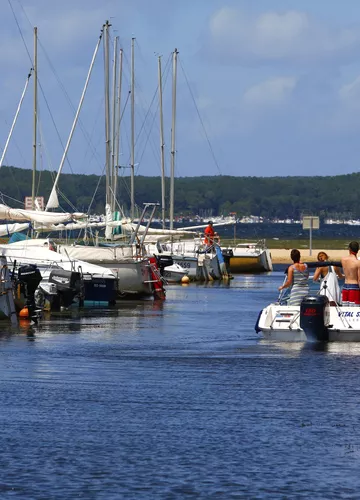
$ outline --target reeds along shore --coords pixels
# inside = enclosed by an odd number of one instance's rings
[[[270,249],[273,264],[291,264],[292,262],[290,255],[291,249]],[[317,261],[317,255],[320,251],[324,251],[324,249],[312,249],[312,255],[310,256],[310,249],[302,249],[298,248],[301,254],[301,260],[304,262],[310,262]],[[340,261],[342,257],[347,256],[349,251],[344,249],[340,249],[338,250],[325,250],[329,256],[330,260],[335,261]]]

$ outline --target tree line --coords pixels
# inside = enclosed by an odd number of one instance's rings
[[[238,217],[249,215],[261,216],[265,219],[284,218],[298,219],[303,215],[310,214],[325,217],[333,216],[360,219],[360,173],[346,174],[348,175],[303,177],[251,177],[217,176],[183,177],[175,178],[175,190],[174,211],[176,215],[198,214],[204,211],[210,211],[214,215],[226,215],[234,211]],[[94,175],[78,174],[62,174],[59,183],[60,194],[59,199],[61,207],[66,211],[76,210],[99,214],[104,212],[105,189],[106,185],[105,178]],[[0,202],[15,208],[23,206],[25,196],[31,196],[32,171],[13,167],[1,167],[0,172]],[[141,208],[144,202],[161,202],[161,186],[160,177],[135,176],[135,194],[136,204]],[[37,172],[36,183],[36,196],[44,196],[46,202],[50,194],[56,173],[49,171]],[[119,177],[117,200],[126,214],[130,211],[130,177]],[[169,194],[169,178],[165,183]],[[169,200],[166,195],[167,207]]]

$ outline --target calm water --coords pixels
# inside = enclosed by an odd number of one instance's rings
[[[237,499],[358,499],[360,495],[359,467],[360,463],[360,344],[284,344],[265,341],[253,331],[259,309],[276,297],[275,291],[283,279],[283,273],[239,276],[228,286],[168,286],[168,297],[163,305],[151,302],[125,304],[116,310],[95,309],[79,316],[75,311],[45,320],[33,332],[23,328],[18,332],[0,331],[0,498],[47,499]]]

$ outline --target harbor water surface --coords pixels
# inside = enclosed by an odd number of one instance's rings
[[[265,340],[253,330],[259,310],[277,297],[277,288],[284,278],[281,271],[262,275],[240,275],[228,283],[211,283],[207,285],[168,286],[166,302],[125,302],[115,309],[94,308],[62,313],[43,320],[40,325],[31,329],[26,324],[13,331],[0,325],[0,466],[0,498],[45,499],[237,499],[357,499],[360,491],[360,344],[328,344],[278,343]]]

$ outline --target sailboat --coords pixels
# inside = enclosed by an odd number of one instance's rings
[[[137,235],[136,230],[132,235],[129,243],[116,244],[112,242],[94,246],[77,244],[71,245],[62,244],[57,247],[58,252],[71,258],[82,260],[110,268],[117,278],[117,285],[119,297],[132,296],[140,296],[160,298],[166,298],[156,259],[145,254],[143,246],[136,241]],[[111,147],[115,149],[115,145],[111,144],[116,134],[111,137],[109,89],[109,25],[108,20],[104,25],[94,53],[80,101],[54,184],[48,201],[47,208],[57,208],[58,204],[57,189],[57,184],[70,144],[71,140],[80,112],[101,38],[104,37],[105,70],[105,120],[106,142],[106,211],[112,213],[115,205],[116,183],[116,178],[114,174],[115,160]],[[134,95],[135,91],[134,70],[134,37],[131,44],[131,59],[132,63],[131,76],[131,172],[131,209],[132,221],[134,218],[134,170],[135,160]],[[156,204],[148,203],[144,209],[151,207],[155,210]],[[113,115],[113,129],[116,121]],[[114,79],[117,72],[114,71]],[[117,85],[115,80],[114,89]],[[110,238],[112,232],[110,228]]]

